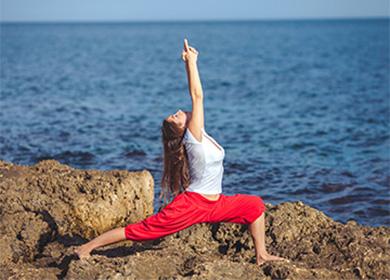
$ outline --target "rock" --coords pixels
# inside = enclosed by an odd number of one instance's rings
[[[110,171],[78,170],[50,159],[31,166],[20,166],[0,161],[0,263],[1,279],[349,279],[390,279],[390,228],[361,226],[353,220],[343,224],[335,221],[316,209],[301,202],[288,202],[277,205],[266,204],[266,245],[270,253],[288,258],[291,262],[267,262],[258,267],[255,263],[254,244],[246,225],[227,223],[200,223],[163,238],[142,242],[126,241],[95,250],[89,259],[80,261],[73,255],[73,248],[98,234],[115,227],[139,221],[153,213],[153,179],[149,171],[133,172],[114,170]]]
[[[142,220],[153,213],[154,185],[153,178],[149,171],[132,172],[116,170],[108,171],[86,170],[78,170],[62,164],[54,160],[44,160],[32,166],[18,166],[0,160],[0,214],[1,220],[0,229],[1,233],[0,242],[0,248],[3,252],[0,259],[0,264],[18,260],[31,261],[39,254],[48,243],[65,236],[77,236],[89,239],[117,226],[124,225]]]

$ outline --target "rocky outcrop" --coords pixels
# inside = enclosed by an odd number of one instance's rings
[[[0,277],[6,279],[237,279],[390,279],[390,273],[390,227],[364,227],[353,221],[343,224],[335,221],[321,212],[300,202],[287,202],[274,206],[267,203],[266,220],[266,244],[269,252],[288,258],[291,262],[269,262],[257,267],[255,263],[253,242],[245,225],[227,223],[197,224],[177,233],[156,240],[144,242],[123,242],[99,249],[88,260],[79,261],[72,253],[74,247],[98,234],[114,227],[138,221],[153,213],[153,178],[149,172],[78,170],[50,159],[31,166],[18,166],[0,160]]]
[[[19,261],[30,262],[34,261],[49,243],[58,239],[85,238],[89,239],[112,228],[117,225],[135,222],[140,220],[153,213],[154,181],[149,171],[133,172],[116,170],[110,171],[78,170],[53,160],[46,160],[30,167],[26,166],[18,166],[2,161],[0,163],[0,215],[1,219],[0,230],[0,249],[2,253],[0,259],[0,265]]]

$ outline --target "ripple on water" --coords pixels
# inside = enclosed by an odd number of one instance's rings
[[[147,155],[143,150],[133,150],[131,151],[126,151],[124,152],[124,156],[127,158],[139,157],[143,157]]]
[[[36,162],[47,159],[54,159],[64,163],[74,162],[78,162],[82,164],[89,164],[93,163],[95,158],[94,154],[88,152],[80,151],[65,151],[60,153],[52,155],[50,154],[42,155],[34,157],[34,161]]]
[[[334,206],[343,205],[351,205],[356,203],[367,202],[367,200],[368,196],[371,200],[372,195],[371,194],[369,195],[351,194],[353,195],[346,195],[328,200],[328,202],[329,204]]]
[[[313,188],[305,187],[301,188],[298,188],[293,191],[288,192],[293,195],[300,195],[313,194],[317,193]]]
[[[320,186],[320,191],[326,193],[340,192],[352,187],[352,184],[343,184],[329,183],[325,183]]]
[[[390,221],[390,210],[387,206],[387,208],[379,207],[369,207],[368,209],[367,207],[367,212],[368,216],[382,217],[386,217],[388,222]]]

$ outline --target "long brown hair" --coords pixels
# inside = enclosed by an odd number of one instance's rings
[[[163,153],[164,158],[163,161],[163,174],[161,180],[161,190],[160,199],[164,196],[163,202],[164,204],[169,200],[185,190],[189,185],[190,180],[187,154],[182,140],[184,135],[184,130],[180,128],[173,122],[169,122],[164,119],[161,127],[163,147],[164,152]]]

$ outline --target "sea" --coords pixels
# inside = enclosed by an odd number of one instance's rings
[[[363,225],[390,226],[390,155],[389,18],[370,18],[364,19],[209,21],[95,22],[44,22],[0,23],[1,92],[0,99],[0,159],[22,165],[31,165],[45,159],[55,159],[74,168],[106,170],[121,169],[132,171],[148,169],[155,179],[155,211],[163,203],[159,200],[163,153],[160,129],[163,119],[178,110],[191,111],[191,103],[184,64],[181,58],[184,37],[199,52],[198,65],[204,96],[205,130],[225,149],[223,191],[227,195],[239,193],[258,195],[267,203],[277,204],[289,201],[301,201],[342,223],[352,219]]]

